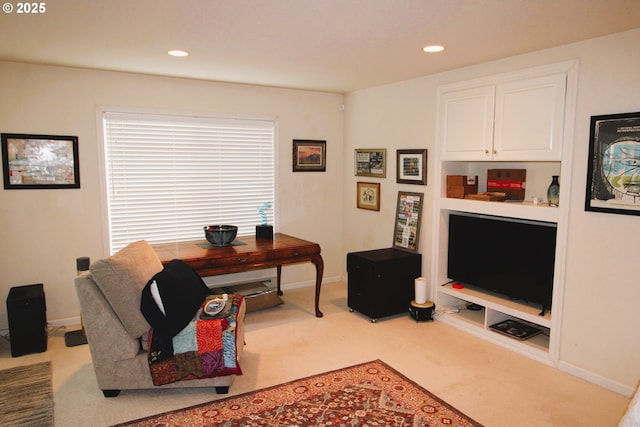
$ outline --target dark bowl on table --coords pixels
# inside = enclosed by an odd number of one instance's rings
[[[238,227],[230,225],[212,225],[204,227],[205,235],[206,239],[214,246],[228,246],[232,243],[235,238],[237,234]]]

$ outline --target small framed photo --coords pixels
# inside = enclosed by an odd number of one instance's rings
[[[293,139],[293,172],[322,172],[326,171],[326,141],[322,140],[303,140]]]
[[[364,182],[357,182],[357,208],[378,211],[380,210],[380,183]]]
[[[591,116],[589,157],[585,203],[585,210],[599,212],[632,215],[640,215],[640,178],[639,169],[640,149],[640,112],[595,116]]]
[[[418,251],[418,247],[423,197],[423,193],[405,192],[399,190],[398,194],[393,243],[393,248],[416,253]]]
[[[78,136],[63,136],[1,133],[1,137],[4,185],[4,189],[47,189],[80,188],[80,181],[78,155]]]
[[[427,154],[427,149],[405,149],[396,151],[397,155],[396,182],[398,183],[422,185],[426,185],[426,174],[427,170],[426,166]]]
[[[382,178],[386,177],[386,149],[355,149],[355,175],[358,176],[377,177]]]

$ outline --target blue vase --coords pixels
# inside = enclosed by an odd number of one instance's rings
[[[552,181],[547,190],[547,195],[549,206],[555,206],[555,207],[559,206],[559,191],[560,189],[558,180],[559,176],[552,176]]]

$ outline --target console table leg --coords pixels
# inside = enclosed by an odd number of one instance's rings
[[[277,295],[282,297],[283,293],[281,290],[281,275],[282,267],[283,266],[279,265],[276,267],[277,271]]]
[[[321,287],[324,265],[323,258],[319,255],[317,255],[312,257],[311,261],[316,267],[316,282],[315,303],[315,307],[316,317],[323,317],[323,313],[319,309],[319,302]]]

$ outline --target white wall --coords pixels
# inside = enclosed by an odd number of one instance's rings
[[[0,190],[0,295],[7,296],[10,287],[44,282],[47,304],[47,317],[50,322],[78,319],[79,310],[73,282],[76,272],[75,258],[88,255],[92,261],[108,255],[103,252],[105,230],[102,222],[97,120],[97,108],[104,106],[128,107],[170,112],[186,111],[192,113],[270,117],[277,119],[277,231],[320,243],[325,264],[324,281],[339,280],[342,269],[342,238],[339,232],[326,232],[327,225],[333,230],[342,229],[342,140],[343,114],[339,108],[343,101],[342,95],[129,74],[0,62],[0,131],[7,133],[74,135],[79,137],[81,188],[53,190]],[[327,140],[327,173],[292,173],[292,142],[294,138]],[[314,283],[316,269],[310,264],[283,267],[283,285]],[[7,329],[6,305],[2,303],[0,310],[0,329]],[[308,308],[313,312],[313,301]],[[256,211],[256,224],[260,220]]]
[[[423,210],[421,239],[419,243],[425,264],[423,274],[428,273],[429,247],[428,232],[431,222],[431,212],[429,205],[432,198],[432,187],[428,184],[432,179],[432,170],[428,167],[434,160],[427,157],[427,185],[396,184],[396,149],[432,148],[433,136],[435,132],[435,121],[428,118],[435,117],[436,111],[435,86],[426,78],[354,92],[348,95],[345,102],[345,148],[344,157],[345,189],[344,196],[345,216],[344,245],[345,253],[364,250],[391,247],[393,240],[394,222],[398,191],[424,192],[425,203]],[[354,167],[354,152],[355,148],[386,148],[386,178],[378,178],[355,176]],[[356,185],[359,181],[380,183],[381,199],[380,212],[360,209],[356,209]]]
[[[640,378],[640,319],[637,308],[640,297],[640,284],[637,271],[640,230],[640,217],[632,216],[584,212],[590,117],[594,115],[640,111],[640,29],[628,32],[412,80],[350,93],[346,98],[344,169],[345,176],[344,217],[345,231],[344,252],[391,246],[397,190],[424,191],[427,196],[421,234],[420,251],[423,255],[423,275],[429,277],[431,265],[431,232],[433,187],[395,184],[395,149],[427,148],[431,155],[435,150],[436,90],[438,85],[574,59],[579,59],[578,92],[571,177],[560,177],[571,181],[572,199],[561,202],[570,203],[569,235],[560,355],[560,368],[622,393],[630,394]],[[381,212],[366,211],[355,208],[355,181],[363,180],[353,174],[353,152],[354,148],[387,148],[387,178],[372,181],[382,182]],[[430,158],[427,165],[431,168],[434,159]]]

